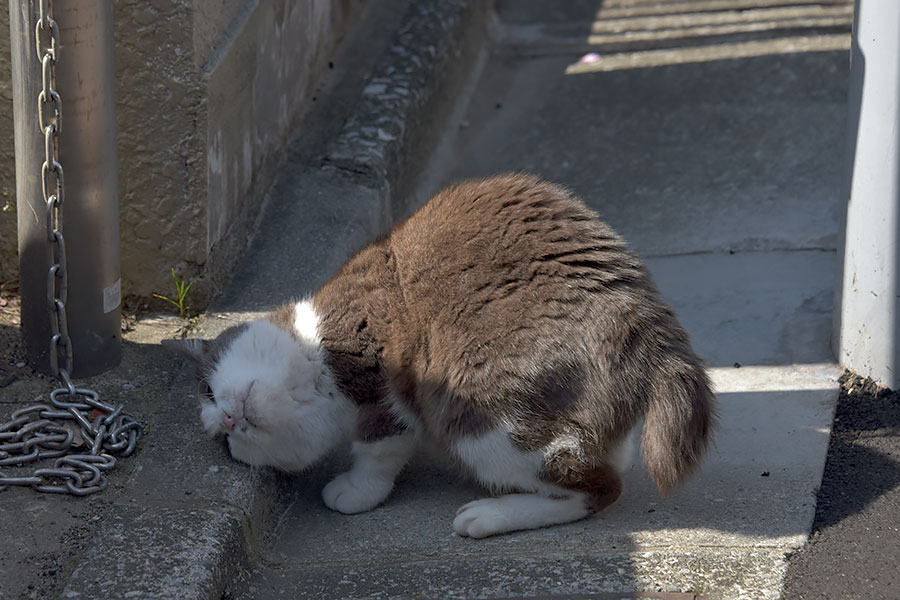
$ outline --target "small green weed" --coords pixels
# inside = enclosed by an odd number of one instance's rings
[[[178,310],[180,317],[185,318],[187,315],[187,306],[185,301],[188,292],[193,284],[200,276],[195,277],[188,281],[178,278],[173,267],[171,271],[176,290],[176,297],[175,299],[156,293],[152,293],[153,297],[167,301],[175,306]]]

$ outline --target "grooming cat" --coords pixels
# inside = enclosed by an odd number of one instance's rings
[[[707,377],[684,332],[641,264],[617,235],[567,191],[531,176],[510,174],[467,182],[445,189],[387,235],[359,251],[312,298],[277,308],[268,318],[232,327],[214,340],[168,340],[163,343],[192,361],[202,384],[202,422],[209,434],[227,434],[232,457],[253,465],[270,465],[286,471],[301,471],[346,440],[352,440],[353,467],[333,479],[321,492],[326,506],[346,514],[367,511],[384,501],[421,438],[437,444],[456,463],[497,496],[468,503],[458,510],[452,526],[457,534],[476,538],[579,520],[615,502],[622,489],[615,456],[629,432],[643,420],[642,451],[651,476],[664,495],[696,466],[707,445],[716,410]]]

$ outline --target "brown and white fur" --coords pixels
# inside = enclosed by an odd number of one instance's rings
[[[363,248],[311,298],[277,308],[265,319],[233,327],[214,340],[191,339],[164,343],[193,362],[203,387],[202,421],[209,434],[227,434],[232,457],[253,465],[269,465],[287,471],[302,471],[345,441],[352,440],[353,467],[333,479],[321,492],[327,507],[347,514],[368,511],[383,502],[422,438],[436,445],[496,496],[470,502],[459,509],[452,526],[457,534],[476,538],[579,520],[615,502],[622,490],[615,458],[629,432],[643,421],[642,450],[651,476],[665,494],[696,467],[707,445],[716,410],[707,377],[680,324],[660,296],[642,264],[615,233],[565,190],[527,175],[504,175],[468,182],[444,190],[386,236]]]

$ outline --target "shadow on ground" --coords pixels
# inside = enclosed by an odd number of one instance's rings
[[[810,542],[793,558],[787,575],[784,596],[788,600],[861,597],[887,600],[895,597],[900,581],[896,561],[900,548],[896,517],[900,512],[900,393],[875,386],[872,381],[850,374],[842,376],[842,390],[838,404]]]

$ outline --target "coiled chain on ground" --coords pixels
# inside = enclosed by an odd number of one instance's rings
[[[108,481],[103,473],[116,465],[116,456],[125,457],[132,453],[141,434],[141,424],[124,412],[122,405],[114,406],[101,402],[95,390],[76,388],[71,379],[74,353],[68,332],[66,310],[68,276],[62,224],[64,196],[63,169],[59,159],[59,137],[62,121],[61,95],[54,89],[56,68],[59,58],[59,24],[52,18],[50,0],[41,0],[35,31],[36,50],[41,66],[42,88],[38,96],[38,121],[44,140],[44,159],[41,169],[42,194],[46,207],[46,225],[51,265],[47,277],[47,303],[51,318],[51,333],[49,357],[51,373],[66,386],[50,392],[50,403],[35,404],[15,411],[10,421],[0,424],[0,467],[29,464],[44,459],[55,458],[52,468],[37,468],[30,475],[15,477],[0,471],[0,492],[11,485],[30,486],[39,492],[66,493],[81,496],[104,490]]]

